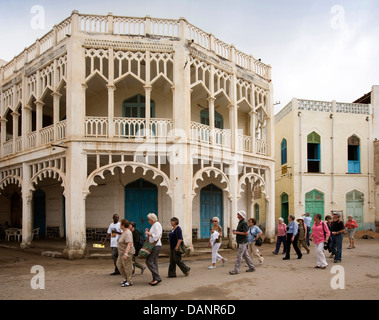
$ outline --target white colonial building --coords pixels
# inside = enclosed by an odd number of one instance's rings
[[[40,227],[40,235],[66,237],[65,257],[82,257],[85,252],[87,239],[106,229],[114,213],[136,222],[139,229],[147,227],[146,216],[150,211],[156,213],[165,230],[170,230],[170,217],[177,216],[183,229],[186,244],[192,246],[192,238],[208,238],[212,216],[218,216],[226,234],[234,245],[231,229],[238,224],[236,213],[238,209],[245,209],[249,217],[258,215],[269,239],[274,237],[274,133],[271,73],[271,67],[192,25],[184,19],[174,20],[165,19],[86,15],[74,11],[72,15],[0,69],[1,132],[0,167],[0,223],[7,222],[22,229],[22,248],[32,245],[32,230]]]
[[[358,223],[359,229],[364,230],[370,229],[375,230],[374,160],[373,135],[373,118],[372,105],[364,103],[341,103],[334,101],[315,101],[294,99],[275,116],[276,174],[276,212],[277,218],[281,216],[286,219],[290,213],[298,217],[309,211],[312,215],[319,212],[324,217],[333,210],[342,211],[344,221],[351,214]]]

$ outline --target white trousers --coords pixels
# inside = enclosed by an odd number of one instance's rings
[[[322,242],[318,244],[315,243],[315,248],[316,256],[317,266],[321,267],[325,267],[328,266],[324,253],[324,242]]]
[[[218,261],[222,260],[223,258],[218,252],[219,249],[221,245],[221,243],[214,243],[212,246],[212,263],[214,264]]]

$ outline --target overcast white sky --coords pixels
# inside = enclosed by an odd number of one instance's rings
[[[177,19],[183,17],[196,26],[230,44],[234,44],[236,48],[255,57],[272,66],[274,90],[274,99],[281,102],[275,108],[276,113],[294,97],[298,98],[350,102],[370,91],[372,85],[379,83],[379,1],[375,0],[268,0],[264,1],[250,0],[146,0],[139,1],[123,0],[79,0],[23,0],[0,0],[0,59],[8,61],[50,30],[56,24],[68,17],[74,9],[84,13],[105,15],[109,12],[119,15],[143,17],[148,15],[152,17]],[[31,21],[35,15],[30,11],[34,5],[41,5],[45,10],[45,30],[36,30],[31,27]]]

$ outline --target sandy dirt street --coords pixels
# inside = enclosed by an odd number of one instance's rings
[[[207,253],[193,257],[185,257],[184,261],[192,268],[189,277],[185,277],[178,268],[176,278],[167,278],[168,257],[160,258],[160,272],[163,282],[152,288],[148,283],[152,279],[151,274],[147,269],[142,276],[138,268],[134,277],[134,286],[125,288],[120,287],[121,276],[110,276],[113,264],[111,258],[89,258],[78,260],[69,260],[47,257],[31,252],[7,248],[0,248],[0,299],[33,299],[41,300],[50,299],[91,299],[147,299],[152,300],[165,299],[199,300],[218,299],[235,300],[278,299],[282,300],[297,299],[338,299],[364,300],[379,299],[379,239],[356,239],[356,249],[347,250],[348,239],[344,238],[342,268],[336,273],[332,273],[333,260],[328,258],[329,266],[326,270],[314,269],[316,260],[312,242],[309,256],[303,251],[303,259],[297,260],[294,253],[289,261],[282,261],[283,254],[273,255],[274,244],[263,244],[261,251],[265,259],[263,265],[258,265],[257,259],[253,258],[257,271],[246,274],[243,262],[240,274],[232,276],[228,274],[235,262],[236,251],[228,250],[221,252],[228,260],[224,268],[219,261],[217,269],[209,270],[211,254]],[[34,265],[41,265],[45,272],[44,289],[32,289],[33,277],[38,274],[31,272]],[[345,289],[333,289],[331,284],[338,282],[333,277],[342,275],[343,270],[345,277]]]

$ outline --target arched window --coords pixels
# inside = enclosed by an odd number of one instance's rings
[[[283,165],[287,163],[287,140],[285,139],[283,139],[281,143],[281,165]]]
[[[321,147],[320,149],[321,142],[321,138],[317,133],[313,132],[307,136],[307,156],[308,172],[321,172]]]
[[[209,118],[209,110],[203,110],[200,112],[200,116],[201,120],[200,119],[201,124],[208,125],[208,126],[210,125]],[[215,111],[215,128],[222,129],[223,129],[223,119],[222,115]]]
[[[360,140],[355,134],[348,139],[348,173],[361,173],[360,162]]]
[[[145,97],[139,94],[136,95],[128,99],[123,102],[123,117],[134,118],[145,118],[146,114],[145,113]],[[155,117],[155,104],[153,100],[151,100],[150,104],[151,106],[150,115],[151,119]]]

